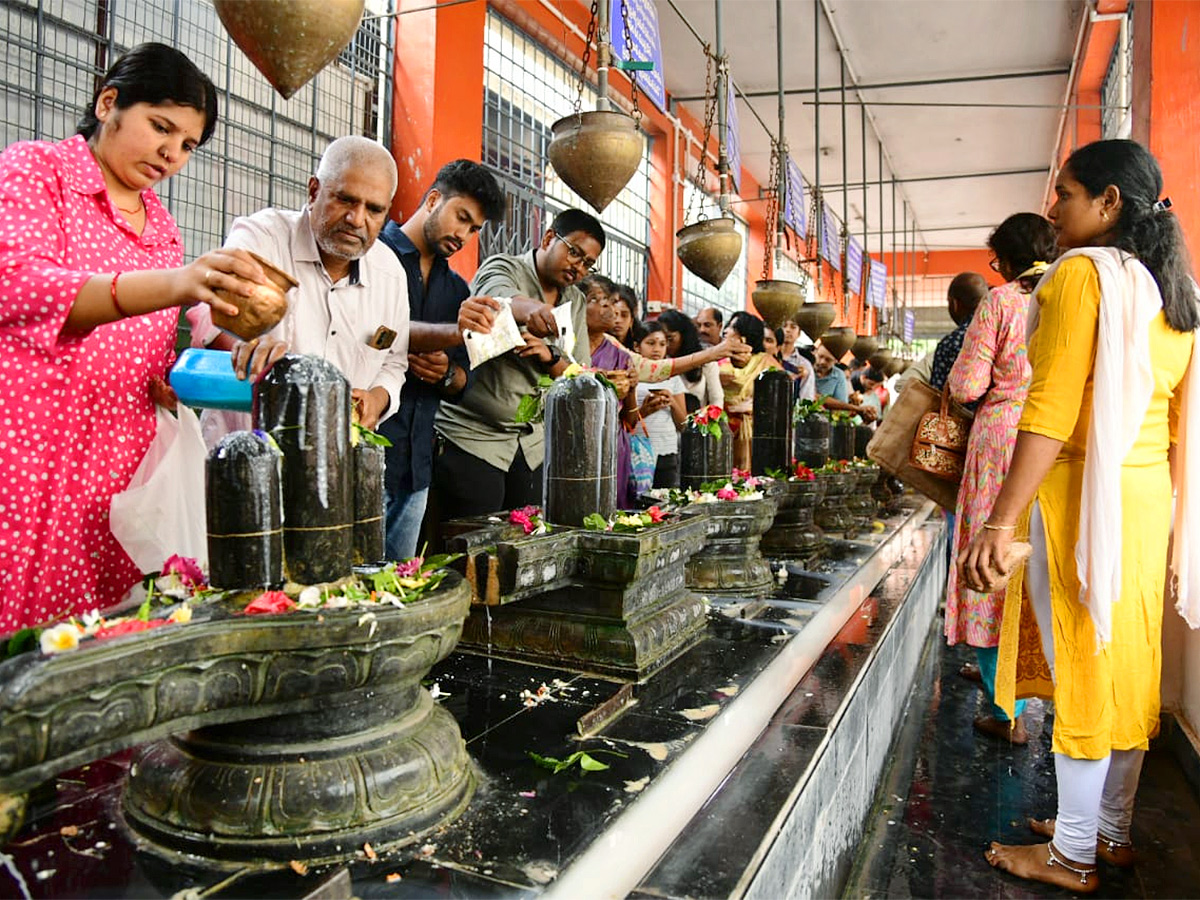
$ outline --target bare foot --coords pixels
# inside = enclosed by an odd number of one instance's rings
[[[962,665],[958,672],[961,677],[969,681],[980,684],[982,683],[982,676],[978,664],[968,662]]]
[[[1015,745],[1025,745],[1028,740],[1027,732],[1020,717],[1013,721],[999,720],[987,714],[974,719],[974,727],[979,731],[1009,742]]]
[[[1097,845],[1097,858],[1107,864],[1122,868],[1129,868],[1137,863],[1137,854],[1131,843],[1122,843],[1098,834]],[[1030,818],[1029,823],[1030,830],[1042,837],[1053,839],[1055,832],[1056,819],[1039,820]]]
[[[1051,884],[1078,893],[1093,893],[1100,885],[1095,866],[1088,866],[1071,860],[1055,849],[1053,860],[1050,854],[1051,843],[1023,846],[1010,846],[993,842],[984,855],[990,865],[1022,878]]]

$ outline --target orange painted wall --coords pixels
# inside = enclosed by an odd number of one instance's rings
[[[1200,2],[1160,2],[1146,5],[1151,26],[1149,48],[1141,48],[1143,54],[1140,58],[1135,47],[1134,78],[1148,81],[1146,112],[1139,127],[1136,121],[1134,137],[1146,143],[1159,161],[1164,177],[1164,193],[1172,198],[1173,210],[1182,225],[1193,261],[1200,259],[1200,104],[1197,100],[1200,95]],[[1135,22],[1135,41],[1138,34]]]

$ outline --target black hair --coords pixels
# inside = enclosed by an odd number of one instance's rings
[[[701,313],[706,309],[711,311],[718,326],[724,325],[724,317],[722,311],[716,307],[707,307],[700,310]]]
[[[217,91],[212,81],[181,52],[164,44],[149,42],[134,47],[118,59],[104,75],[94,93],[90,104],[77,124],[77,133],[90,140],[99,129],[100,123],[95,114],[96,101],[104,90],[111,87],[117,90],[115,105],[117,109],[124,110],[138,103],[154,105],[170,102],[195,109],[205,115],[205,122],[198,145],[204,145],[215,131],[218,115]]]
[[[1009,216],[988,236],[987,245],[1004,268],[1017,275],[1029,269],[1036,262],[1051,262],[1057,255],[1056,239],[1052,225],[1048,220],[1038,214],[1026,212]],[[1031,290],[1033,285],[1023,286],[1027,290]]]
[[[954,277],[947,289],[947,296],[952,301],[950,312],[956,324],[961,326],[971,320],[977,307],[988,294],[989,286],[983,276],[973,272],[964,272]]]
[[[553,220],[551,224],[551,230],[557,234],[566,237],[575,232],[582,232],[595,239],[603,250],[606,244],[606,235],[600,222],[593,216],[583,210],[571,208],[560,212]]]
[[[677,309],[667,309],[660,314],[657,320],[665,329],[680,334],[680,347],[676,356],[683,356],[702,351],[698,332],[692,319]],[[681,374],[683,378],[693,384],[698,382],[702,376],[702,367],[698,367]]]
[[[1064,165],[1062,170],[1080,183],[1092,198],[1098,196],[1110,185],[1118,188],[1122,202],[1119,216],[1112,230],[1112,245],[1132,254],[1144,264],[1154,277],[1162,296],[1164,314],[1170,327],[1177,332],[1188,332],[1200,327],[1200,313],[1190,272],[1190,261],[1178,219],[1167,209],[1155,209],[1163,188],[1162,172],[1153,155],[1143,145],[1131,140],[1104,140],[1094,142],[1074,151]]]
[[[752,352],[757,353],[763,352],[763,336],[764,324],[762,320],[746,311],[737,311],[730,318],[728,327],[734,329],[751,348]]]
[[[772,330],[778,348],[782,348],[785,342],[783,329],[780,327]]]
[[[504,220],[507,204],[506,198],[490,169],[477,162],[466,159],[456,159],[440,168],[429,190],[436,190],[445,198],[460,196],[473,198],[480,206],[486,220],[494,223]]]
[[[603,275],[596,273],[591,273],[579,281],[578,288],[586,295],[592,287],[598,287],[607,295],[611,295],[614,291],[616,287],[615,283],[610,279]]]
[[[613,292],[615,295],[614,299],[618,299],[624,302],[630,310],[632,319],[637,320],[641,319],[641,310],[638,297],[632,286],[625,284],[616,284]]]
[[[883,383],[886,379],[885,375],[880,370],[869,366],[860,376],[868,378],[878,383]]]

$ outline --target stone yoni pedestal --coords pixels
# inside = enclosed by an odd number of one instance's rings
[[[761,545],[764,552],[772,556],[800,561],[809,565],[822,554],[826,539],[822,530],[814,521],[814,513],[824,494],[824,481],[815,480],[811,481],[785,481],[781,483],[779,507],[771,528],[762,536]]]
[[[687,567],[687,585],[700,593],[748,596],[769,590],[773,583],[772,572],[760,549],[761,538],[773,522],[777,507],[777,496],[769,495],[760,499],[723,501],[691,505],[685,509],[685,513],[705,515],[708,521],[707,538],[703,549],[689,560]]]

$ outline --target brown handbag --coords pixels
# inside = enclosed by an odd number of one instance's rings
[[[920,419],[914,434],[909,463],[915,468],[955,484],[961,481],[971,424],[971,419],[951,407],[948,385],[942,392],[939,410],[926,413]]]
[[[918,426],[927,413],[940,412],[942,395],[926,382],[910,379],[895,398],[867,447],[867,455],[883,469],[905,484],[935,501],[950,512],[954,512],[959,485],[912,466],[911,453]],[[950,409],[969,420],[971,413],[952,403]]]

